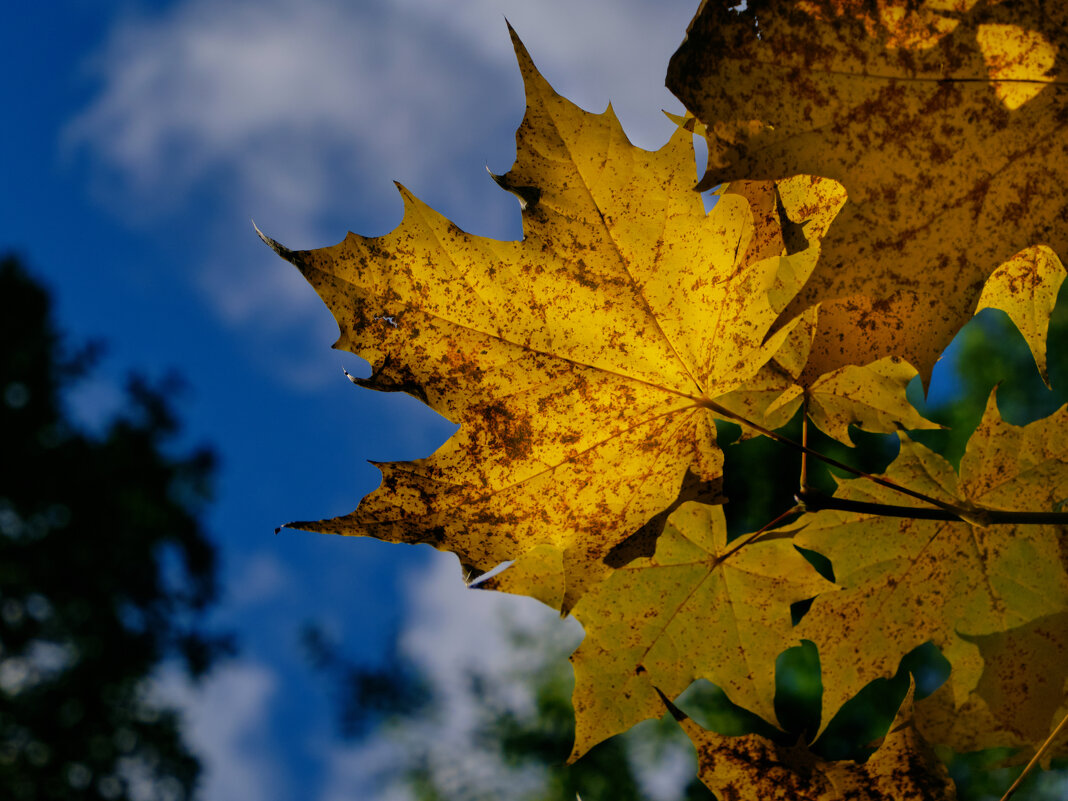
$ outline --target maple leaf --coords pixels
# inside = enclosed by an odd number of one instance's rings
[[[1068,712],[1068,612],[1039,618],[1011,630],[961,639],[949,647],[954,668],[947,682],[916,708],[917,727],[928,739],[962,752],[998,747],[1015,747],[1023,750],[1014,758],[1018,761],[1029,756],[1044,742]],[[1068,756],[1068,738],[1056,744],[1048,756]]]
[[[774,721],[774,660],[785,649],[800,642],[793,632],[790,604],[813,597],[831,587],[787,540],[756,541],[736,550],[729,544],[722,507],[687,502],[669,517],[652,557],[637,559],[622,567],[581,599],[572,612],[586,630],[584,640],[574,654],[576,738],[571,757],[574,761],[597,743],[663,711],[658,691],[674,698],[699,677],[721,686],[733,702]]]
[[[588,114],[553,92],[512,32],[527,94],[527,113],[517,133],[517,164],[497,182],[521,199],[525,236],[520,242],[485,239],[464,232],[401,188],[406,212],[401,226],[383,238],[349,235],[337,246],[295,253],[268,239],[277,252],[298,267],[332,311],[342,332],[335,346],[361,355],[372,364],[372,375],[355,382],[371,389],[408,392],[462,427],[429,459],[379,465],[384,481],[352,514],[329,520],[289,524],[307,530],[372,536],[394,542],[422,542],[456,552],[466,564],[482,571],[543,545],[560,556],[565,584],[559,604],[565,610],[610,569],[602,560],[619,543],[677,501],[684,486],[710,487],[722,473],[711,408],[718,397],[729,396],[736,409],[757,409],[791,386],[806,353],[811,313],[764,340],[784,304],[783,283],[798,287],[814,266],[820,237],[843,199],[835,182],[804,180],[780,183],[793,208],[806,208],[803,248],[755,260],[744,259],[750,240],[759,237],[749,205],[739,195],[721,199],[709,214],[691,187],[695,171],[691,133],[679,131],[656,153],[631,146],[612,112]]]
[[[947,770],[916,730],[911,719],[914,686],[910,685],[907,696],[880,747],[866,762],[828,761],[813,753],[803,744],[785,748],[759,735],[727,736],[703,729],[676,709],[670,707],[696,747],[701,781],[724,801],[898,801],[902,799],[923,799],[927,801],[954,801],[956,792]]]
[[[883,477],[969,511],[974,522],[879,516],[857,511],[825,510],[802,518],[797,524],[805,526],[794,538],[799,546],[817,551],[831,560],[840,590],[819,596],[798,627],[798,635],[817,643],[824,683],[823,726],[845,701],[873,679],[893,674],[902,655],[928,640],[945,649],[952,665],[957,634],[974,638],[1015,629],[1037,619],[1068,611],[1068,577],[1063,529],[1051,525],[1003,524],[984,525],[983,510],[1054,511],[1068,494],[1068,407],[1021,428],[1002,421],[992,394],[982,420],[968,443],[958,476],[944,458],[902,435],[901,451]],[[849,501],[919,506],[914,500],[867,479],[841,481],[836,497]]]
[[[989,308],[1000,309],[1006,313],[1021,333],[1028,345],[1043,381],[1049,386],[1046,362],[1046,342],[1050,318],[1061,286],[1066,276],[1065,268],[1055,253],[1046,246],[1035,246],[1022,251],[996,269],[985,284],[977,305],[976,312]]]
[[[896,357],[887,357],[864,366],[848,365],[821,376],[805,387],[798,385],[784,392],[766,408],[763,423],[769,428],[778,428],[786,424],[805,400],[809,421],[826,434],[847,445],[854,445],[848,429],[852,424],[869,433],[891,433],[904,429],[933,429],[941,426],[922,417],[906,398],[906,388],[917,374],[916,369]]]
[[[802,292],[785,308],[783,320],[821,301],[820,325],[804,382],[847,364],[864,364],[894,354],[917,366],[926,381],[938,356],[973,313],[985,278],[1023,249],[1043,244],[1059,255],[1068,252],[1068,205],[1063,188],[1068,180],[1068,103],[1059,65],[1068,44],[1068,5],[1037,0],[918,2],[911,0],[754,0],[740,7],[732,2],[703,2],[669,68],[667,84],[704,125],[709,147],[708,169],[701,188],[738,179],[774,179],[799,174],[827,176],[843,183],[850,197],[824,242],[820,263]]]

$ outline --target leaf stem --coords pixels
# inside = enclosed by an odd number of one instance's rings
[[[1059,734],[1068,724],[1068,713],[1050,735],[1046,739],[1026,766],[1021,774],[1001,798],[1000,801],[1008,801],[1022,783],[1038,762],[1043,754],[1048,750]]]
[[[753,542],[767,531],[772,529],[785,519],[791,516],[805,511],[805,506],[803,502],[798,502],[800,503],[782,513],[756,531],[751,533],[743,540],[722,555],[716,559],[716,565],[720,564],[732,555],[747,545]]]

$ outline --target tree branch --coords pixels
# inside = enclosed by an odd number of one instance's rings
[[[1050,747],[1068,723],[1068,715],[1066,715],[1050,735],[1046,739],[1026,766],[1021,774],[1009,788],[1003,796],[1001,801],[1007,801],[1011,798],[1027,776],[1034,768],[1042,756]]]
[[[853,511],[865,514],[926,520],[941,520],[959,522],[975,522],[978,518],[985,524],[1068,524],[1068,512],[1035,512],[980,509],[973,511],[969,520],[958,514],[941,509],[903,506],[851,500],[839,498],[812,491],[799,491],[795,498],[808,512],[817,512],[823,510]]]

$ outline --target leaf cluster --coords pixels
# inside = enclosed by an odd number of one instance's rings
[[[1068,494],[1068,407],[1022,426],[1006,422],[992,393],[974,432],[950,460],[922,443],[940,427],[909,402],[908,386],[929,382],[936,361],[965,322],[982,309],[999,309],[1018,330],[1045,382],[1047,326],[1065,273],[1065,95],[1059,76],[1068,12],[1058,4],[969,0],[759,0],[738,6],[704,2],[668,69],[668,84],[689,110],[668,143],[653,153],[631,146],[612,112],[586,113],[552,91],[512,32],[528,98],[513,168],[494,180],[520,200],[524,239],[505,243],[467,234],[401,188],[406,216],[396,231],[376,239],[351,234],[336,246],[297,252],[263,238],[303,273],[339,321],[340,347],[367,358],[372,374],[352,381],[375,390],[410,392],[461,428],[429,459],[381,465],[383,484],[343,518],[290,524],[298,528],[429,544],[454,552],[475,574],[510,565],[477,586],[532,596],[581,621],[587,636],[574,654],[576,738],[571,757],[663,710],[697,678],[723,687],[732,701],[775,724],[775,659],[806,641],[817,646],[824,690],[819,736],[846,702],[871,683],[894,675],[904,654],[932,642],[952,666],[949,681],[929,699],[908,698],[881,745],[864,765],[824,761],[803,743],[787,748],[760,735],[729,739],[684,722],[700,753],[702,781],[724,798],[952,798],[954,788],[929,743],[962,750],[1011,745],[1024,755],[1068,753],[1049,736],[1068,710],[1068,550],[1064,504]],[[729,472],[722,433],[732,425],[743,439],[764,438],[796,452],[796,504],[732,538],[725,514],[739,486],[759,486],[783,468],[773,462],[741,476]],[[870,473],[846,457],[863,433],[896,436],[898,455]],[[708,164],[697,190],[716,189],[710,211],[694,187],[694,135],[707,140]],[[818,483],[817,461],[839,471],[834,484]]]

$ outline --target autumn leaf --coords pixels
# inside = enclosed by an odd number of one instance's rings
[[[1068,611],[1040,618],[1007,631],[963,638],[952,646],[955,667],[948,681],[916,707],[917,728],[930,740],[962,752],[998,747],[1013,747],[1022,749],[1017,761],[1030,757],[1068,713]],[[1055,744],[1050,756],[1068,756],[1068,737]]]
[[[864,763],[826,760],[812,753],[803,743],[785,748],[759,735],[725,736],[702,728],[675,710],[681,725],[696,746],[699,766],[698,774],[703,783],[724,801],[902,801],[907,798],[928,801],[951,801],[956,798],[955,788],[945,766],[939,762],[925,741],[916,731],[911,719],[913,687],[909,692],[879,749]]]
[[[840,590],[819,596],[798,627],[798,635],[817,643],[824,682],[824,726],[842,704],[873,679],[892,675],[902,655],[929,640],[945,650],[952,663],[954,638],[995,635],[1068,610],[1068,586],[1063,529],[1051,525],[983,523],[982,509],[1012,511],[1054,511],[1068,494],[1068,407],[1021,428],[1001,420],[992,395],[981,423],[969,441],[958,476],[942,457],[903,436],[900,453],[883,477],[971,512],[974,523],[884,516],[855,511],[825,510],[800,519],[796,543],[830,558]],[[864,478],[841,482],[836,499],[917,507],[923,504]]]
[[[804,316],[764,341],[783,304],[783,280],[797,287],[814,267],[820,238],[843,197],[834,181],[783,181],[792,207],[812,209],[812,216],[791,221],[804,226],[804,248],[746,261],[749,241],[760,235],[747,202],[739,196],[723,198],[708,215],[692,187],[695,172],[691,133],[680,131],[656,153],[630,145],[612,112],[588,114],[553,92],[515,38],[527,94],[527,113],[517,134],[517,164],[497,182],[521,199],[525,237],[519,242],[485,239],[464,232],[401,188],[406,214],[397,230],[376,239],[351,234],[337,246],[295,253],[268,239],[275,250],[298,267],[332,311],[342,332],[335,346],[359,354],[372,364],[372,375],[355,382],[371,389],[409,392],[462,428],[429,459],[379,465],[384,481],[351,515],[290,525],[308,530],[372,536],[392,542],[424,542],[456,553],[474,569],[486,570],[541,546],[559,553],[565,582],[560,605],[564,610],[610,570],[602,561],[613,548],[679,499],[681,489],[715,484],[722,467],[711,410],[717,398],[729,395],[739,409],[756,409],[793,384],[813,315]],[[749,384],[760,391],[746,398]]]
[[[803,291],[785,308],[782,319],[791,319],[800,310],[821,302],[820,326],[803,382],[848,364],[862,365],[892,354],[915,365],[927,380],[936,359],[975,309],[985,279],[1023,250],[1042,245],[1059,255],[1068,252],[1068,204],[1063,188],[1068,181],[1068,94],[1058,68],[1068,45],[1068,5],[1027,0],[1006,2],[881,0],[752,0],[746,4],[704,2],[669,67],[667,84],[704,126],[709,146],[708,169],[700,187],[743,179],[762,180],[804,174],[830,177],[844,184],[849,199],[824,242],[821,261]]]
[[[1066,110],[1055,70],[1068,12],[1037,2],[959,0],[756,0],[733,8],[708,0],[672,63],[669,80],[690,109],[667,144],[653,153],[631,146],[612,111],[586,113],[552,91],[512,32],[528,101],[512,170],[493,179],[520,201],[524,235],[521,241],[497,241],[466,233],[401,187],[405,218],[385,237],[348,236],[336,246],[298,252],[263,238],[306,277],[339,322],[338,347],[367,359],[371,376],[352,380],[366,389],[407,392],[458,425],[458,433],[426,460],[381,464],[382,484],[349,515],[290,526],[436,547],[456,553],[473,572],[511,564],[477,586],[529,595],[579,619],[587,635],[575,654],[576,759],[597,743],[657,713],[698,677],[716,683],[738,704],[774,721],[775,657],[804,638],[818,644],[823,675],[823,722],[874,678],[891,675],[904,653],[933,640],[953,665],[952,678],[922,713],[923,730],[953,745],[1038,744],[1064,708],[1068,557],[1062,528],[999,522],[996,512],[1060,510],[1068,496],[1068,408],[1022,428],[1001,421],[993,397],[957,472],[940,456],[901,434],[901,453],[883,476],[842,481],[836,496],[786,529],[728,544],[723,512],[723,456],[716,443],[716,420],[740,422],[744,436],[771,435],[800,409],[827,435],[850,445],[850,426],[877,433],[934,427],[908,403],[904,388],[919,374],[928,377],[937,356],[976,308],[1001,308],[1019,327],[1045,380],[1047,320],[1064,277]],[[913,724],[911,695],[881,748],[864,765],[823,761],[802,744],[788,749],[759,737],[725,738],[683,722],[698,748],[702,780],[724,799],[950,799],[954,790]],[[694,190],[694,134],[710,143],[704,188],[720,184],[711,212]],[[801,554],[802,547],[830,558],[837,583],[822,579]],[[792,625],[791,604],[816,597],[799,626]]]
[[[915,368],[895,357],[888,357],[864,366],[847,365],[817,378],[807,387],[797,386],[783,393],[766,408],[763,423],[769,428],[778,428],[786,424],[804,401],[810,422],[826,434],[847,445],[854,445],[848,428],[852,425],[871,433],[891,433],[904,429],[917,430],[937,428],[941,426],[922,417],[906,398],[906,388],[917,374]]]
[[[1049,386],[1046,362],[1046,344],[1049,322],[1066,270],[1057,255],[1046,246],[1036,246],[1022,251],[996,269],[985,284],[977,305],[977,312],[987,308],[995,308],[1004,311],[1020,331],[1028,345],[1043,381]]]
[[[644,719],[661,715],[664,709],[657,690],[674,698],[699,677],[708,679],[726,691],[732,701],[774,721],[775,660],[784,649],[800,643],[793,631],[790,604],[813,597],[830,586],[787,540],[758,541],[737,549],[728,543],[722,507],[687,502],[670,516],[652,557],[632,561],[584,596],[572,612],[585,629],[585,638],[572,657],[575,675],[576,738],[571,758],[575,760],[599,742],[625,730]]]

